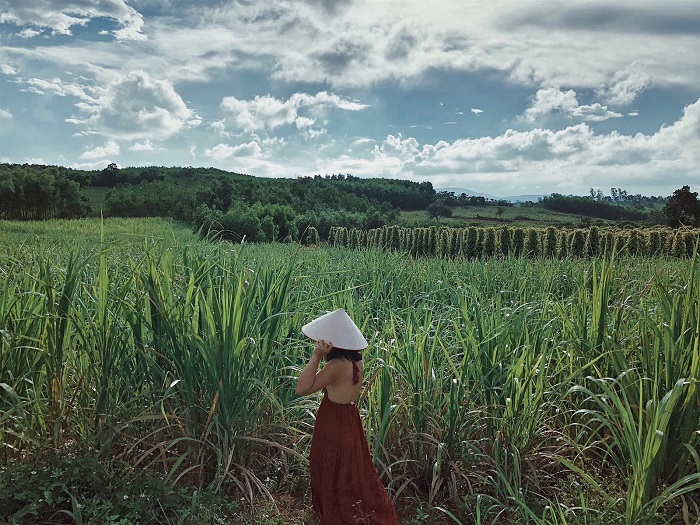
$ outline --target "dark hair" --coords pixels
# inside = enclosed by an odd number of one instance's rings
[[[338,358],[345,358],[351,361],[356,362],[362,360],[362,356],[360,351],[355,351],[340,349],[334,347],[326,356],[326,361]]]

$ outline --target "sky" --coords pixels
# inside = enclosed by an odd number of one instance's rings
[[[459,188],[496,196],[565,194],[584,195],[593,189],[623,188],[630,194],[668,196],[683,185],[700,190],[700,4],[699,0],[459,0],[362,1],[358,0],[0,0],[0,162],[58,165],[82,169],[102,169],[108,165],[213,167],[265,178],[337,174],[431,182],[436,189]]]

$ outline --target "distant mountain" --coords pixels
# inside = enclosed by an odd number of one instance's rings
[[[439,188],[435,187],[435,192],[452,192],[457,196],[463,193],[469,196],[480,196],[489,199],[494,199],[498,200],[500,197],[495,196],[495,195],[476,192],[465,188],[451,187],[445,187]]]
[[[541,198],[545,197],[547,195],[523,195],[500,197],[490,194],[476,192],[465,188],[449,187],[442,188],[434,188],[438,192],[452,192],[457,196],[463,193],[469,196],[480,196],[487,199],[500,200],[505,200],[511,202],[528,202],[526,201],[536,202]]]

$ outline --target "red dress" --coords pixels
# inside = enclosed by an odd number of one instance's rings
[[[372,461],[368,445],[356,403],[341,404],[330,401],[326,391],[317,413],[312,440],[310,455],[310,467],[312,503],[321,525],[355,525],[359,523],[371,525],[398,525],[398,520],[391,502]],[[354,376],[357,377],[357,365],[353,362]]]

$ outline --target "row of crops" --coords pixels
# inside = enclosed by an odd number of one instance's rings
[[[301,336],[300,326],[325,311],[345,307],[371,343],[365,354],[365,384],[360,406],[374,460],[392,497],[438,509],[451,524],[590,524],[695,523],[700,517],[700,290],[698,258],[616,256],[612,258],[503,257],[498,260],[414,257],[392,250],[207,243],[161,221],[117,220],[84,223],[0,224],[0,470],[56,454],[94,455],[102,462],[125,462],[136,472],[151,471],[168,480],[251,500],[308,486],[306,458],[319,397],[297,398],[294,383],[313,346]],[[78,493],[72,493],[74,505],[89,505]],[[6,516],[21,509],[5,507]]]
[[[590,227],[585,229],[527,228],[505,226],[501,227],[486,227],[448,228],[444,227],[404,228],[397,226],[386,226],[381,228],[368,230],[340,227],[331,228],[328,241],[331,246],[353,248],[379,248],[409,253],[414,256],[458,257],[471,259],[513,255],[517,256],[563,258],[570,256],[577,257],[596,257],[614,252],[620,255],[647,256],[669,255],[675,257],[691,257],[695,252],[700,236],[700,229],[645,228],[623,229]],[[312,230],[307,239],[316,239],[317,234]]]

